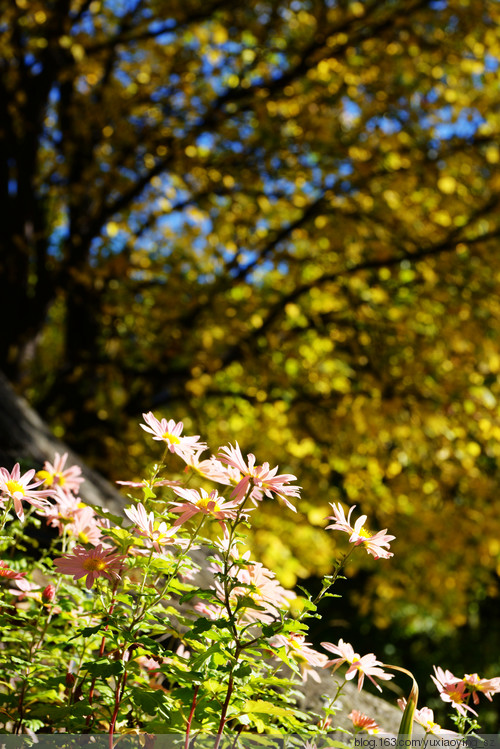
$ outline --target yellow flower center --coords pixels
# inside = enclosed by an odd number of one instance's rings
[[[19,482],[14,480],[8,480],[6,483],[6,487],[8,492],[12,495],[17,492],[21,492],[24,496],[24,489],[23,485]]]
[[[83,563],[83,568],[89,572],[94,571],[101,571],[106,569],[106,562],[101,559],[86,559]]]
[[[50,472],[45,470],[41,470],[36,473],[38,478],[43,479],[45,485],[50,487],[54,484],[59,484],[61,487],[65,485],[66,479],[61,472],[50,473]]]
[[[177,445],[175,444],[180,444],[180,440],[179,437],[168,432],[164,432],[166,433],[163,433],[162,438],[166,441],[170,442],[172,444]]]
[[[308,663],[307,659],[301,651],[301,644],[293,640],[290,640],[288,644],[289,644],[289,654],[299,665]]]
[[[61,472],[59,472],[54,475],[54,482],[59,484],[62,487],[66,484],[66,479]]]
[[[83,531],[80,531],[78,535],[78,540],[82,543],[87,543],[89,542],[89,538],[87,534]]]
[[[370,532],[364,527],[363,526],[359,532],[359,536],[367,540],[371,538],[373,534]]]
[[[51,486],[53,483],[55,476],[49,472],[45,470],[39,470],[36,475],[38,479],[43,479],[44,482],[46,486]]]
[[[201,509],[207,510],[208,504],[215,501],[209,497],[207,497],[199,500],[195,505]],[[213,513],[222,511],[221,510],[220,506],[215,502],[213,507],[209,511]]]

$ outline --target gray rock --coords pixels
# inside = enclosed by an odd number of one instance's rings
[[[85,479],[80,491],[81,499],[88,503],[106,507],[113,513],[121,513],[125,503],[124,498],[114,486],[86,465],[84,461],[61,441],[53,435],[47,425],[29,405],[26,400],[17,395],[4,375],[0,372],[0,465],[10,470],[16,462],[23,462],[22,469],[33,468],[40,469],[46,460],[53,461],[55,452],[61,454],[68,453],[68,465],[78,464]]]

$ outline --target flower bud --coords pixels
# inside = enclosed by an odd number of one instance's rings
[[[75,684],[76,679],[75,675],[68,671],[65,676],[66,686],[70,688]]]
[[[52,584],[48,584],[45,588],[42,593],[42,601],[46,603],[53,602],[55,598],[56,592],[55,586]]]

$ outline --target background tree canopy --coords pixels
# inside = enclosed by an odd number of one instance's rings
[[[377,529],[386,527],[397,537],[391,562],[355,561],[370,568],[369,585],[358,587],[356,605],[377,626],[437,636],[460,626],[483,634],[479,601],[497,593],[500,564],[500,521],[497,498],[500,451],[500,257],[498,251],[500,232],[500,4],[493,0],[85,0],[3,0],[0,13],[0,183],[2,212],[0,366],[63,438],[110,478],[140,476],[147,462],[158,458],[137,427],[143,410],[185,421],[187,430],[205,435],[213,447],[236,438],[245,450],[298,475],[304,490],[298,520],[272,505],[263,512],[252,543],[265,564],[280,569],[284,583],[326,572],[339,549],[322,529],[330,500],[358,505]]]

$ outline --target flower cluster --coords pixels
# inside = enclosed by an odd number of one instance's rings
[[[282,587],[276,579],[274,573],[263,565],[250,559],[250,550],[240,557],[237,549],[234,545],[230,550],[228,571],[231,573],[234,584],[229,592],[229,603],[233,604],[239,619],[246,622],[259,621],[263,623],[269,623],[275,620],[280,611],[287,611],[290,606],[290,602],[296,598],[295,593]],[[226,592],[220,579],[224,568],[224,561],[219,557],[208,568],[214,575],[214,590],[218,599],[223,603],[226,599]],[[198,610],[204,612],[211,618],[217,618],[224,614],[217,606],[210,609],[198,605]]]
[[[445,702],[451,703],[458,713],[465,716],[467,712],[477,715],[477,713],[468,703],[471,696],[475,705],[479,704],[479,694],[483,694],[489,701],[492,701],[492,695],[500,692],[500,677],[489,679],[481,679],[478,674],[470,674],[466,675],[461,679],[454,676],[452,672],[434,666],[435,675],[430,675],[438,689],[441,699]]]
[[[351,520],[355,508],[333,503],[326,529],[348,534],[349,550],[335,565],[335,575],[327,576],[317,598],[299,598],[246,549],[243,531],[258,512],[261,501],[274,500],[294,513],[301,493],[295,476],[256,460],[254,453],[243,454],[238,443],[221,446],[215,454],[203,459],[207,445],[197,436],[184,435],[184,424],[147,413],[141,426],[154,441],[163,443],[163,459],[147,480],[117,482],[143,494],[140,499],[132,495],[120,518],[83,503],[79,495],[83,477],[78,466],[67,465],[68,454],[58,454],[39,471],[0,468],[0,502],[5,526],[11,509],[24,522],[24,504],[32,506],[27,518],[42,519],[60,534],[31,575],[24,560],[0,561],[0,583],[6,603],[0,611],[7,625],[2,663],[13,663],[10,673],[0,676],[0,727],[17,733],[60,728],[42,699],[53,700],[65,722],[64,730],[87,733],[95,726],[110,733],[110,746],[115,731],[185,731],[185,747],[192,731],[216,734],[215,749],[229,725],[237,731],[296,733],[311,722],[292,706],[296,680],[321,682],[344,673],[335,690],[337,697],[346,683],[356,678],[359,692],[368,680],[381,692],[381,685],[394,677],[388,670],[405,670],[382,663],[372,652],[361,656],[349,642],[321,642],[322,653],[308,638],[307,618],[317,615],[318,605],[334,583],[348,556],[360,546],[376,560],[391,558],[390,544],[396,538],[385,530],[372,533],[366,527],[367,515]],[[441,695],[463,719],[475,714],[481,693],[489,700],[500,691],[500,678],[484,679],[473,673],[459,679],[450,672],[436,667],[433,679]],[[375,734],[382,730],[375,719],[353,708],[349,715],[353,731]],[[430,708],[415,709],[415,719],[429,734],[453,734],[436,723]],[[162,476],[171,455],[185,463],[185,480]],[[334,729],[335,697],[316,724],[320,734]],[[203,545],[211,555],[198,565],[193,553]],[[25,622],[26,634],[21,633],[22,656],[16,655],[19,622]],[[189,485],[196,476],[203,486]],[[414,690],[408,700],[416,707]],[[49,647],[58,652],[52,661]],[[312,749],[314,740],[303,743]]]

